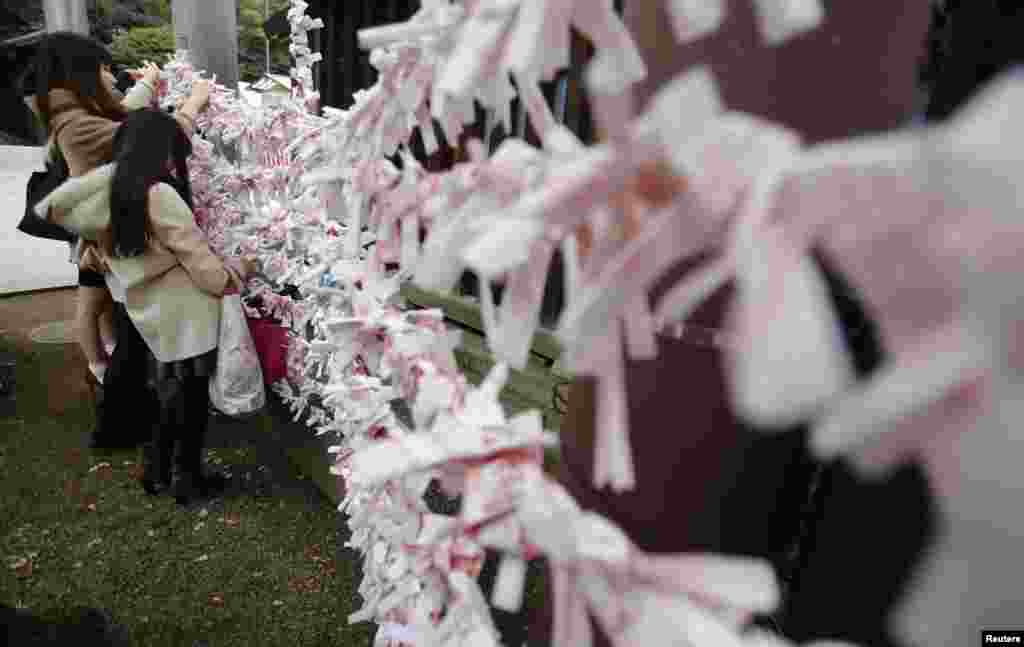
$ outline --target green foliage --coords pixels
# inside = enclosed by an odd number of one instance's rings
[[[134,27],[116,36],[111,46],[111,50],[115,64],[133,68],[139,67],[147,60],[162,64],[167,60],[168,54],[173,54],[175,47],[175,42],[173,30],[170,24],[158,27]]]
[[[124,2],[120,0],[96,0],[95,9],[98,20],[108,25],[115,16],[127,11],[143,10],[140,16],[158,19],[165,24],[159,27],[146,27],[134,26],[126,32],[113,37],[111,48],[117,64],[135,67],[147,59],[163,64],[167,53],[173,53],[175,40],[173,36],[171,0],[137,0],[133,2]],[[267,40],[262,25],[268,17],[289,7],[289,0],[270,0],[265,5],[265,0],[237,0],[238,38],[240,77],[243,81],[255,81],[267,71]],[[270,73],[287,74],[290,65],[289,40],[287,36],[276,36],[270,39]]]
[[[255,81],[266,72],[266,49],[267,41],[263,28],[264,21],[271,15],[288,8],[290,0],[269,0],[269,15],[265,13],[265,0],[238,0],[238,15],[240,78],[244,81]],[[270,50],[271,73],[286,73],[290,64],[290,56],[288,51],[289,41],[288,37],[275,37],[270,39]]]
[[[172,17],[170,2],[169,0],[142,0],[141,4],[147,15],[158,17],[166,23],[171,23]]]
[[[95,0],[95,10],[98,17],[102,19],[109,19],[113,12],[113,0]]]

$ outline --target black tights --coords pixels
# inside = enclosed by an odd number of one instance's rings
[[[209,397],[208,392],[209,378],[205,376],[183,378],[172,377],[162,380],[156,387],[159,404],[159,417],[153,440],[158,472],[168,475],[176,443],[178,448],[176,463],[182,475],[200,475],[201,457],[208,427]]]

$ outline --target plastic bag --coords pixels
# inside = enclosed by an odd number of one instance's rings
[[[260,360],[242,306],[240,294],[232,294],[223,296],[217,365],[216,371],[210,382],[209,391],[211,404],[219,411],[229,416],[241,416],[256,413],[265,406],[266,398]]]

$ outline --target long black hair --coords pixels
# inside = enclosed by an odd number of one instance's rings
[[[44,131],[49,134],[52,115],[49,97],[50,90],[65,89],[74,93],[86,109],[95,114],[119,121],[125,117],[126,111],[112,94],[103,80],[102,67],[112,65],[111,53],[98,41],[90,37],[66,31],[49,34],[39,43],[32,68],[36,102]]]
[[[107,252],[114,256],[136,256],[143,254],[149,229],[148,194],[151,185],[162,182],[172,185],[189,207],[193,208],[187,163],[187,159],[191,153],[191,142],[173,117],[159,110],[146,108],[131,112],[115,135],[113,146],[116,168],[111,188],[111,248]],[[176,177],[172,177],[168,169],[168,162],[173,164]]]

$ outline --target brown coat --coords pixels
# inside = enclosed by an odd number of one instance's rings
[[[49,96],[51,120],[47,155],[53,157],[55,148],[60,151],[67,163],[71,177],[79,177],[111,161],[113,157],[113,140],[120,123],[94,113],[86,108],[76,94],[70,90],[58,88],[50,91]],[[155,96],[153,89],[144,82],[135,84],[120,104],[128,111],[152,106]],[[89,241],[84,241],[79,249],[78,265],[83,268],[101,272],[106,270]],[[187,135],[191,137],[194,131],[191,121],[180,115],[174,115]],[[38,116],[39,111],[34,97],[27,100],[31,110]]]
[[[658,553],[700,550],[758,555],[780,563],[795,532],[807,485],[806,456],[798,433],[773,438],[746,427],[735,416],[727,399],[721,352],[689,342],[661,337],[657,359],[626,363],[629,416],[637,479],[637,490],[619,495],[592,487],[594,440],[594,387],[588,379],[575,383],[561,433],[563,448],[561,480],[584,508],[595,510],[619,524],[642,549]],[[641,107],[662,83],[688,66],[707,63],[715,75],[724,103],[731,109],[749,112],[785,124],[813,142],[892,128],[906,123],[919,103],[914,76],[924,47],[929,15],[927,0],[825,0],[826,20],[821,28],[776,47],[766,46],[759,36],[750,0],[728,0],[728,18],[718,33],[682,47],[676,44],[660,1],[627,0],[624,14],[649,68],[649,79],[636,90]],[[727,286],[695,313],[687,323],[710,328],[721,328],[732,288]],[[696,260],[679,264],[670,274],[681,277]],[[664,286],[650,296],[654,303]]]
[[[85,107],[73,91],[58,88],[51,91],[49,95],[51,115],[49,145],[58,147],[68,164],[71,177],[77,177],[113,160],[113,140],[120,123],[103,116],[97,115]],[[121,104],[127,111],[152,106],[155,96],[153,90],[147,84],[139,82],[129,91]],[[188,136],[192,136],[194,129],[190,121],[180,115],[174,115]],[[33,97],[28,102],[34,113],[39,114]]]

